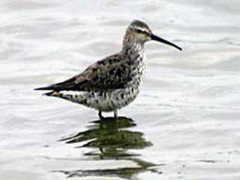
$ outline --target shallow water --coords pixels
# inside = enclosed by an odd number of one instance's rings
[[[0,5],[0,91],[1,95],[0,102],[1,117],[0,126],[0,165],[0,177],[5,180],[60,179],[117,179],[142,179],[153,180],[157,179],[212,180],[239,180],[240,176],[240,90],[240,42],[240,13],[240,0],[226,1],[221,0],[159,1],[130,1],[56,0],[1,0]],[[34,88],[64,80],[78,73],[97,60],[119,50],[125,29],[133,19],[140,19],[145,21],[155,33],[181,46],[184,50],[180,52],[152,41],[146,45],[146,59],[147,67],[140,95],[131,105],[120,111],[121,118],[116,121],[109,119],[98,121],[97,114],[94,110],[58,99],[41,96],[40,92],[33,91]]]

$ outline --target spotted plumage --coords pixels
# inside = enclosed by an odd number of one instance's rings
[[[58,97],[93,108],[99,111],[100,118],[102,118],[102,111],[107,112],[114,111],[115,118],[117,115],[117,110],[126,106],[134,100],[138,94],[143,72],[144,62],[143,64],[144,48],[144,43],[150,40],[155,40],[172,46],[180,50],[181,48],[153,34],[149,27],[143,22],[136,20],[134,20],[127,29],[124,37],[122,50],[118,53],[107,57],[90,66],[83,72],[63,82],[40,88],[35,89],[38,90],[50,90],[51,92],[44,94],[48,96]]]

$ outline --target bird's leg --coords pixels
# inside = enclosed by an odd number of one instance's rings
[[[100,111],[99,110],[98,115],[100,119],[104,119],[104,117],[102,115],[102,111]]]
[[[115,109],[114,112],[114,118],[117,119],[118,117],[117,109]]]

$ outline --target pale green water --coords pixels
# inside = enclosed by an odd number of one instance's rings
[[[4,180],[40,180],[88,179],[109,179],[172,180],[178,179],[191,180],[239,180],[240,176],[240,65],[240,20],[240,0],[225,1],[221,0],[203,1],[194,0],[186,1],[178,0],[168,1],[164,0],[134,1],[52,0],[1,0],[0,5],[0,109],[1,113],[0,130],[0,177]],[[155,34],[172,41],[185,49],[181,52],[154,42],[146,44],[146,59],[147,67],[140,95],[133,104],[120,111],[121,118],[117,121],[109,120],[99,122],[95,111],[63,100],[41,96],[40,92],[33,91],[34,88],[64,80],[78,73],[97,60],[118,51],[121,45],[121,40],[126,28],[133,19],[144,20],[151,28]]]

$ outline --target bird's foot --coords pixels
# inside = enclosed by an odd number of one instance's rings
[[[100,111],[99,110],[98,115],[100,119],[104,119],[106,118],[102,115],[102,111]],[[117,110],[114,110],[114,119],[117,119],[118,117],[118,115]]]

